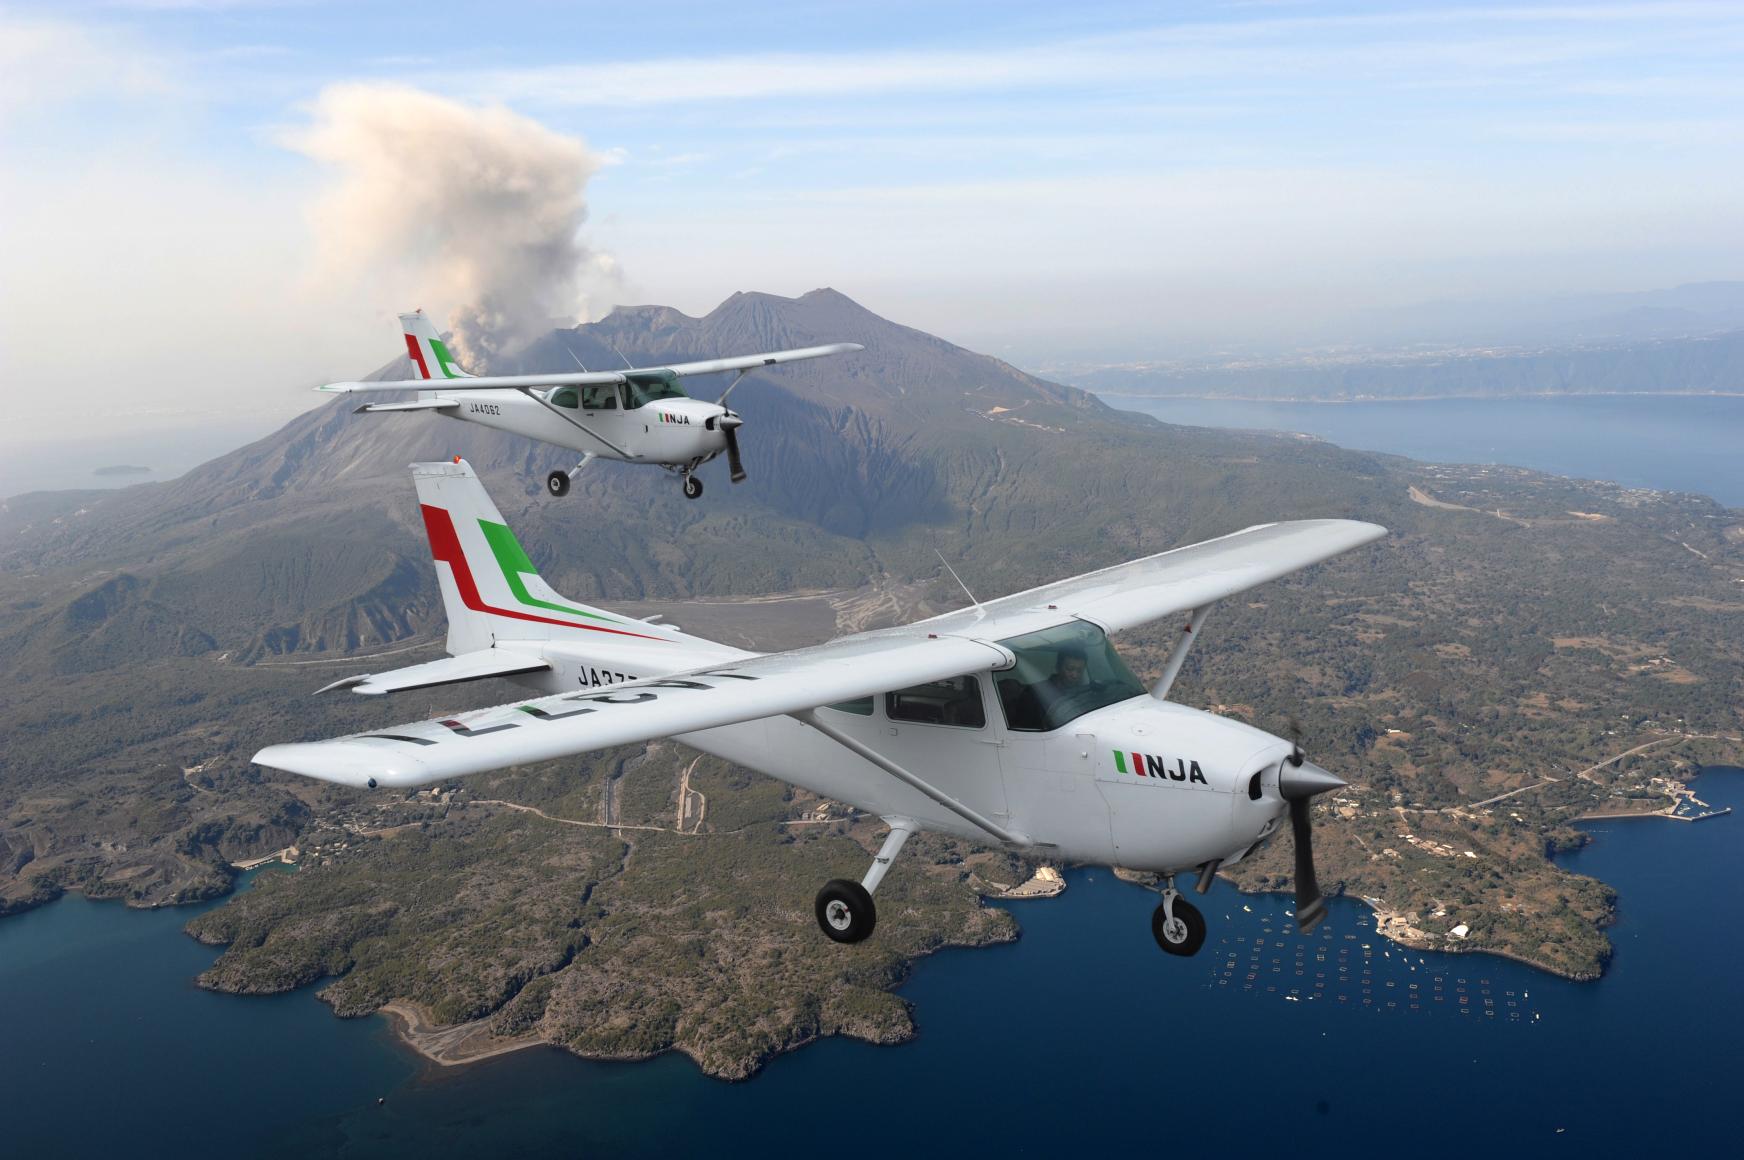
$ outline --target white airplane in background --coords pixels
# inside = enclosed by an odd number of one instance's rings
[[[817,895],[815,912],[823,933],[840,942],[860,942],[875,928],[874,892],[909,835],[929,829],[1047,859],[1155,871],[1166,882],[1151,928],[1163,951],[1192,955],[1206,937],[1204,917],[1176,891],[1175,875],[1194,871],[1202,894],[1219,868],[1245,859],[1290,817],[1295,841],[1296,923],[1306,933],[1324,916],[1310,849],[1310,799],[1346,783],[1307,760],[1295,742],[1165,699],[1212,603],[1386,535],[1374,523],[1315,519],[1259,526],[900,627],[865,632],[784,653],[752,653],[564,599],[544,584],[467,463],[457,460],[412,467],[449,621],[446,659],[329,685],[377,694],[505,675],[542,692],[535,699],[323,741],[268,746],[253,757],[263,766],[358,787],[404,787],[666,737],[882,817],[891,832],[862,880],[832,880]],[[1107,634],[1177,615],[1181,630],[1159,678],[1148,690],[1121,660]]]
[[[460,368],[427,317],[419,312],[400,315],[408,353],[420,377],[406,380],[331,383],[316,389],[331,393],[419,392],[415,401],[363,404],[358,412],[430,411],[521,435],[582,453],[575,469],[550,472],[545,483],[551,496],[563,496],[590,459],[599,458],[658,465],[681,475],[683,493],[692,500],[702,495],[703,483],[693,474],[700,466],[725,452],[733,484],[745,480],[736,432],[744,420],[726,406],[728,396],[749,371],[779,364],[862,350],[860,344],[844,343],[690,363],[612,371],[476,377]],[[690,398],[678,382],[685,376],[738,372],[715,403]]]

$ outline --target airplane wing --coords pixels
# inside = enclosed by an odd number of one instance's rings
[[[1138,626],[1173,614],[1202,607],[1386,536],[1386,528],[1372,523],[1339,519],[1318,519],[1257,525],[1219,538],[1190,545],[990,601],[976,609],[957,610],[921,623],[938,632],[968,632],[985,638],[986,631],[972,628],[976,623],[1046,610],[1091,621],[1112,632]]]
[[[377,695],[549,670],[552,666],[539,656],[504,648],[492,648],[479,650],[377,674],[347,677],[316,690],[317,695],[335,689],[348,689],[360,694]]]
[[[839,343],[754,355],[670,365],[634,368],[623,371],[588,372],[582,371],[527,375],[432,379],[418,379],[330,383],[315,389],[330,393],[370,393],[392,391],[439,389],[443,392],[494,389],[550,388],[560,386],[618,384],[637,374],[668,372],[682,377],[736,370],[746,370],[862,350],[862,344]]]
[[[324,741],[269,746],[253,756],[255,764],[349,785],[407,786],[795,712],[970,672],[1004,662],[1004,653],[989,645],[964,638],[929,634],[911,627],[860,634],[817,646],[747,659],[708,669],[536,699]]]
[[[257,764],[343,784],[406,786],[805,710],[1007,664],[1009,653],[992,643],[1080,617],[1115,632],[1233,595],[1386,535],[1379,525],[1347,520],[1310,520],[1263,525],[1051,584],[907,626],[845,637],[829,643],[659,678],[521,702],[332,740],[268,746],[253,757]]]

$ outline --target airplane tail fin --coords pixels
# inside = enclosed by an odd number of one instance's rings
[[[399,316],[405,336],[407,351],[419,378],[437,380],[475,377],[458,365],[428,317],[420,311]]]
[[[545,583],[468,463],[457,456],[452,462],[412,464],[414,479],[448,619],[448,651],[453,655],[491,648],[495,640],[547,640],[598,633],[623,640],[671,640],[673,629],[623,617],[561,597]]]

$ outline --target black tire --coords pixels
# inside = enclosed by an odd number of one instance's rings
[[[815,913],[819,926],[828,937],[839,943],[859,943],[871,935],[876,925],[876,909],[870,893],[858,882],[836,879],[827,883],[816,896]]]
[[[699,498],[703,492],[703,485],[701,480],[693,476],[685,476],[682,489],[685,497],[693,500]]]
[[[555,498],[560,498],[567,494],[570,488],[570,480],[568,474],[563,471],[553,471],[548,476],[546,482],[548,494]]]
[[[1165,907],[1160,902],[1154,912],[1151,925],[1154,938],[1161,949],[1170,954],[1185,957],[1191,956],[1199,951],[1205,940],[1207,928],[1201,912],[1183,898],[1177,897],[1171,906],[1177,924],[1171,928],[1165,921]]]

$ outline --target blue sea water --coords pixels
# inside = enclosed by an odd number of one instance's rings
[[[1614,481],[1629,486],[1706,494],[1731,507],[1744,507],[1744,397],[1614,396],[1552,398],[1448,399],[1350,403],[1276,403],[1189,399],[1150,399],[1105,394],[1103,401],[1114,408],[1142,412],[1171,423],[1199,426],[1270,429],[1308,433],[1349,448],[1387,452],[1433,462],[1517,465],[1578,478]]]
[[[776,1148],[855,1156],[955,1152],[1077,1155],[1111,1148],[1302,1156],[1515,1154],[1589,1156],[1730,1152],[1736,1141],[1730,1106],[1744,1061],[1744,1009],[1735,982],[1744,947],[1744,836],[1734,815],[1696,823],[1644,820],[1591,822],[1594,841],[1566,862],[1622,892],[1614,964],[1599,983],[1571,983],[1493,956],[1407,952],[1375,936],[1367,907],[1342,898],[1314,937],[1296,937],[1282,896],[1245,897],[1220,884],[1204,902],[1212,934],[1195,960],[1163,957],[1147,930],[1155,897],[1100,870],[1072,871],[1062,898],[1016,904],[1024,935],[1015,946],[945,952],[919,962],[901,993],[913,1006],[921,1035],[895,1049],[832,1039],[779,1058],[748,1084],[720,1084],[677,1055],[637,1064],[603,1064],[537,1048],[457,1069],[428,1066],[395,1041],[385,1019],[335,1020],[310,989],[267,999],[201,993],[191,980],[216,954],[180,933],[190,909],[138,913],[73,897],[0,923],[0,1136],[13,1156],[222,1152],[234,1155],[464,1156],[524,1154],[761,1156]],[[1697,781],[1697,794],[1717,805],[1744,805],[1744,770],[1713,770]]]

